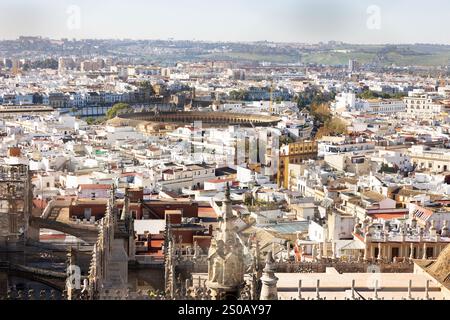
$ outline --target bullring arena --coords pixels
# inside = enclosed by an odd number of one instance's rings
[[[192,124],[195,122],[201,122],[203,127],[211,126],[216,127],[233,125],[237,125],[245,127],[268,127],[275,126],[282,120],[278,117],[274,116],[251,114],[219,112],[202,112],[195,111],[191,112],[176,112],[156,113],[152,112],[136,113],[130,113],[122,114],[108,122],[113,125],[141,127],[146,127],[145,131],[149,131],[149,127],[154,129],[150,131],[160,131],[155,129],[171,128],[183,126],[187,124]]]

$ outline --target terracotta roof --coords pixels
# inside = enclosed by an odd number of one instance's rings
[[[135,176],[138,174],[134,172],[129,172],[127,173],[123,173],[122,172],[121,177],[126,177]]]
[[[164,240],[157,239],[153,239],[153,237],[150,241],[150,247],[153,248],[161,248],[163,246],[164,242]]]
[[[47,206],[48,202],[45,200],[37,199],[33,199],[33,203],[34,207],[39,208],[45,208]]]
[[[83,206],[102,205],[106,206],[108,201],[108,199],[77,199],[74,203],[73,201],[71,206],[75,207],[78,206]]]
[[[41,241],[44,240],[64,240],[66,239],[66,235],[64,234],[43,234],[45,235],[40,235],[40,239]]]
[[[107,190],[111,189],[111,185],[107,184],[80,184],[79,187],[80,190],[86,189],[91,190]]]
[[[221,183],[232,182],[236,179],[230,178],[226,178],[228,179],[212,179],[205,182],[212,183]]]
[[[377,219],[382,219],[387,221],[388,220],[393,220],[401,218],[404,218],[405,214],[393,213],[380,213],[378,214],[374,214],[370,216],[373,217]]]
[[[428,220],[433,214],[433,211],[428,209],[427,209],[417,206],[413,213],[414,216],[424,221]]]
[[[198,217],[201,218],[217,218],[218,216],[214,209],[211,207],[199,207],[198,210]]]

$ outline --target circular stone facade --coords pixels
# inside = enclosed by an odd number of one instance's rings
[[[163,123],[182,123],[184,124],[196,122],[202,122],[202,124],[211,125],[223,125],[260,126],[267,127],[276,125],[282,120],[275,116],[271,116],[248,114],[235,113],[217,112],[182,112],[160,113],[144,112],[146,113],[132,113],[119,115],[118,117],[123,120],[128,120]]]

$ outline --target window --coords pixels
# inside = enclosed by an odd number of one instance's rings
[[[397,257],[399,257],[399,249],[398,247],[396,248],[392,248],[392,258]]]
[[[429,258],[433,258],[434,256],[434,248],[427,248],[426,253],[426,257]]]
[[[413,248],[413,252],[412,257],[415,258],[416,258],[416,248]],[[411,256],[411,248],[409,248],[408,253],[409,256]]]
[[[84,211],[84,218],[88,220],[91,218],[92,214],[92,209],[90,208],[85,208]]]

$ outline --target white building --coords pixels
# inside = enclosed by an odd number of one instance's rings
[[[198,165],[195,164],[191,165],[180,166],[176,165],[169,166],[164,170],[162,172],[162,179],[158,182],[164,190],[180,191],[184,188],[197,188],[195,189],[203,188],[205,181],[215,179],[215,168],[205,165]]]
[[[407,117],[420,118],[425,119],[429,119],[434,117],[439,116],[445,111],[446,107],[442,100],[436,93],[428,93],[423,90],[415,90],[411,92],[410,91],[408,97],[404,98],[404,100],[406,107],[406,113]]]
[[[379,115],[381,114],[386,115],[395,115],[399,113],[404,113],[406,110],[406,106],[404,101],[400,100],[388,99],[389,100],[383,99],[373,99],[371,100],[365,100],[361,101],[362,111],[368,114],[372,114]]]
[[[355,109],[356,105],[356,95],[353,93],[341,93],[336,96],[336,101],[332,106],[333,111],[337,113],[343,112]]]

